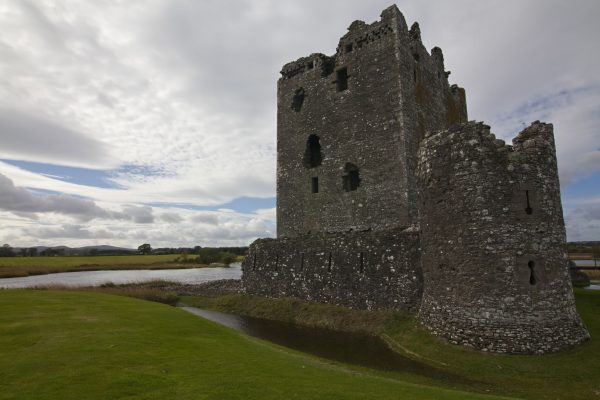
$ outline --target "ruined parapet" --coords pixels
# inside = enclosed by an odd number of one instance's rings
[[[340,40],[335,54],[331,56],[316,53],[286,64],[282,69],[278,85],[277,162],[277,237],[294,237],[317,232],[344,232],[350,230],[382,230],[411,226],[417,218],[415,173],[418,144],[426,131],[443,129],[455,123],[467,121],[463,89],[449,85],[441,51],[437,48],[428,53],[415,29],[409,30],[404,18],[395,5],[382,12],[381,19],[370,24],[360,21],[353,22]]]
[[[522,132],[514,139],[512,148],[496,138],[485,124],[470,122],[426,137],[421,144],[419,155],[420,218],[424,291],[419,317],[424,325],[433,333],[447,338],[451,342],[490,351],[516,353],[537,353],[557,351],[581,342],[589,336],[577,313],[568,272],[566,246],[552,125],[536,122]]]
[[[360,309],[396,309],[416,312],[420,302],[422,290],[422,279],[419,260],[419,232],[396,230],[381,232],[371,231],[306,235],[301,237],[281,239],[259,239],[251,245],[242,265],[243,271],[243,285],[247,293],[271,297],[290,297],[339,305]]]

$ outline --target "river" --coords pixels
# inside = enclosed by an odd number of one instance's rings
[[[40,286],[59,285],[71,287],[90,286],[98,286],[108,283],[121,284],[141,282],[156,280],[166,280],[186,284],[196,284],[223,279],[241,279],[241,263],[232,263],[229,268],[204,268],[182,269],[148,270],[121,270],[69,272],[0,279],[0,288],[24,288]]]

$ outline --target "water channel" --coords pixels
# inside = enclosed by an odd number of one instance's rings
[[[409,372],[414,374],[448,382],[459,383],[467,383],[465,379],[423,363],[408,358],[391,350],[385,342],[378,337],[364,334],[334,331],[326,329],[308,327],[282,322],[236,315],[183,306],[182,309],[195,315],[234,329],[250,336],[259,338],[276,344],[320,357],[348,364],[352,364],[380,370]]]

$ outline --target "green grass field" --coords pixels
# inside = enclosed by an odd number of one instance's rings
[[[327,363],[312,357],[248,337],[170,306],[125,297],[85,292],[2,290],[0,294],[0,399],[174,399],[178,400],[195,399],[358,399],[488,399],[492,397],[408,383],[365,370],[353,369],[337,364]]]
[[[157,269],[180,268],[191,268],[201,266],[197,264],[181,264],[172,262],[181,255],[175,254],[170,255],[136,255],[114,256],[76,256],[22,257],[0,257],[0,278],[45,274],[50,273],[93,270],[126,269]]]
[[[483,353],[463,347],[451,345],[440,339],[429,335],[412,316],[390,311],[368,312],[290,299],[269,299],[239,295],[229,295],[218,298],[186,297],[181,299],[186,304],[228,312],[339,330],[360,331],[381,335],[398,353],[475,382],[459,388],[482,392],[488,390],[495,394],[528,399],[558,399],[581,400],[600,399],[600,291],[576,289],[577,307],[588,328],[593,339],[575,348],[554,354],[542,355],[507,355]],[[401,379],[414,382],[422,382],[420,377],[412,375],[402,375]]]

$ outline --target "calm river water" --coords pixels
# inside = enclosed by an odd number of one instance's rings
[[[197,284],[210,281],[224,279],[241,279],[241,263],[234,263],[228,268],[206,268],[184,269],[154,270],[129,270],[69,272],[13,278],[0,279],[0,288],[22,288],[51,285],[63,285],[72,287],[83,286],[98,286],[110,282],[118,284],[141,282],[156,280],[165,280],[187,284]]]

